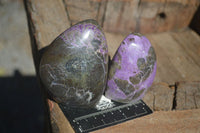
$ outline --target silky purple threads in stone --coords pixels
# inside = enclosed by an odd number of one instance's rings
[[[116,101],[126,103],[131,102],[135,102],[142,98],[144,95],[147,89],[152,85],[156,72],[156,55],[154,49],[150,43],[148,39],[140,34],[129,34],[122,42],[111,62],[110,70],[109,72],[107,84],[107,88],[105,94],[106,97]]]
[[[65,31],[61,34],[48,46],[43,55],[41,59],[40,66],[40,75],[42,82],[49,93],[55,101],[59,102],[64,103],[72,107],[79,107],[86,108],[95,106],[101,97],[104,91],[107,82],[108,60],[108,51],[107,46],[106,39],[102,30],[95,20],[86,20],[76,24]]]

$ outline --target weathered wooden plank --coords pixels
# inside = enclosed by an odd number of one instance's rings
[[[122,0],[117,1],[113,0],[109,0],[111,1],[108,1],[106,11],[104,24],[104,28],[106,31],[118,33],[125,33],[134,32],[149,33],[160,32],[172,30],[181,28],[186,27],[188,26],[199,4],[198,0],[189,1],[187,0],[183,1],[175,0],[135,0],[129,1],[131,0],[126,0],[122,1]]]
[[[200,56],[200,36],[193,31],[189,31],[191,32],[182,32],[177,34],[176,32],[172,33],[171,34],[174,40],[179,44],[182,49],[181,50],[185,53],[187,57],[190,57],[189,61],[190,59],[193,65],[194,64],[195,64],[199,66],[200,68],[200,60],[199,62]],[[192,70],[187,70],[190,71]],[[180,36],[182,37],[179,37]]]
[[[152,110],[157,111],[167,111],[172,110],[174,95],[175,88],[170,88],[168,84],[163,82],[162,82],[160,83],[159,83],[152,85],[146,93],[143,99],[144,101]]]
[[[179,3],[185,5],[195,5],[199,4],[199,1],[197,0],[141,0],[144,2],[174,2]],[[125,2],[129,2],[133,0],[116,0],[118,1]],[[91,1],[102,1],[100,0],[88,0]]]
[[[169,2],[167,3],[172,2],[174,2],[179,3],[185,5],[198,5],[199,3],[199,1],[197,0],[143,0],[141,1],[148,2]]]
[[[137,11],[139,2],[138,0],[128,1],[121,1],[109,0],[107,4],[106,12],[105,17],[103,28],[107,31],[111,32],[126,33],[132,31],[133,31],[136,29],[135,27],[137,20],[139,10],[138,12],[138,9]]]
[[[119,46],[125,37],[127,35],[120,34],[116,34],[105,32],[106,40],[107,40],[108,50],[109,55],[111,58],[112,59]]]
[[[107,4],[107,0],[100,0],[100,3],[97,16],[96,15],[96,19],[100,26],[101,25],[103,28],[103,24],[105,16],[105,15]]]
[[[102,24],[103,19],[105,11],[106,3],[107,3],[106,0],[97,0],[99,1],[93,0],[65,0],[65,4],[67,9],[68,14],[72,24],[74,24],[80,21],[87,19],[93,19],[97,20],[99,24]]]
[[[178,46],[180,45],[175,42],[174,41],[170,35],[170,33],[160,33],[162,34],[150,35],[147,36],[150,40],[155,49],[157,57],[157,71],[156,75],[155,82],[165,82],[169,84],[174,84],[174,81],[179,81],[180,77],[182,79],[181,73],[179,73],[177,69],[177,65],[174,65],[173,58],[177,59],[176,55],[176,51],[175,47],[180,47]]]
[[[157,111],[150,115],[145,116],[140,118],[135,119],[131,121],[128,121],[124,123],[106,128],[104,129],[95,131],[94,133],[108,133],[106,132],[113,133],[132,133],[130,132],[139,133],[145,133],[143,132],[153,133],[196,133],[200,132],[200,109],[196,109],[194,110],[174,111]]]
[[[182,3],[166,2],[163,6],[159,11],[157,14],[158,17],[156,19],[156,24],[155,28],[158,30],[156,32],[168,31],[169,30],[179,29],[185,27],[187,27],[189,25],[192,18],[198,6],[194,5],[189,5],[191,6],[180,4]]]
[[[176,99],[176,109],[178,110],[195,109],[200,108],[200,81],[196,82],[177,82],[177,86]]]
[[[36,1],[30,0],[27,3],[30,15],[30,18],[33,23],[32,28],[34,32],[35,33],[33,33],[36,40],[36,44],[38,47],[38,49],[40,49],[50,44],[58,35],[69,27],[70,25],[62,0],[54,1],[55,0],[45,1],[47,0],[42,1],[34,0]]]
[[[52,130],[53,133],[74,133],[74,130],[72,128],[70,124],[61,110],[57,103],[53,102],[54,107],[53,108],[51,112],[51,116]]]
[[[41,0],[43,1],[37,0],[29,0],[24,2],[26,7],[29,25],[30,34],[31,38],[31,42],[34,60],[37,74],[38,78],[39,77],[38,70],[40,59],[38,51],[47,46],[62,32],[67,29],[70,25],[62,0]],[[54,107],[50,113],[52,122],[52,127],[54,132],[60,132],[64,133],[73,132],[73,131],[69,123],[57,104],[53,103]],[[42,90],[44,89],[41,84]]]
[[[165,82],[171,85],[175,83],[173,82],[180,81],[198,81],[200,80],[199,73],[200,75],[199,57],[200,41],[200,37],[193,31],[189,29],[186,29],[186,30],[174,32],[166,32],[164,33],[147,35],[155,49],[157,56],[157,72],[155,80],[156,83],[161,82]]]

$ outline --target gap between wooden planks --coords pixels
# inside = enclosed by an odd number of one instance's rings
[[[172,84],[176,81],[183,80],[199,80],[199,75],[200,71],[199,64],[198,60],[200,55],[200,39],[198,35],[188,28],[187,30],[176,32],[168,32],[157,34],[151,34],[147,36],[150,40],[155,48],[157,54],[158,64],[158,69],[156,77],[155,82],[163,81],[169,83],[167,84]],[[33,54],[35,63],[37,70],[39,63],[39,56],[38,50],[46,46],[52,42],[54,38],[58,36],[62,32],[70,26],[70,22],[66,13],[64,5],[62,0],[53,0],[45,1],[33,0],[28,0],[25,4],[27,10],[30,32],[31,37],[32,41]],[[142,121],[148,118],[149,122],[149,125],[152,129],[152,131],[158,131],[156,126],[160,126],[167,131],[166,126],[172,127],[171,120],[165,121],[162,123],[163,119],[160,118],[161,122],[160,124],[159,120],[154,126],[151,125],[152,120],[162,116],[163,115],[167,116],[169,115],[178,119],[175,121],[182,121],[180,129],[191,129],[185,126],[184,120],[189,118],[196,114],[200,114],[199,110],[190,110],[188,111],[162,112],[157,112],[152,115],[142,118],[137,119],[137,121],[137,122]],[[56,103],[54,103],[54,108],[51,114],[52,121],[59,127],[53,131],[62,133],[67,132],[74,132],[60,109]],[[106,33],[110,55],[113,56],[118,46],[125,36],[125,35]],[[121,125],[117,125],[118,128],[114,129],[117,126],[111,127],[114,132],[121,127],[121,129],[125,128],[124,131],[128,127],[123,124]],[[197,122],[193,125],[199,124],[199,117],[195,117],[194,122]],[[174,115],[182,113],[184,119],[174,116]],[[132,126],[131,124],[127,124],[130,129]],[[129,123],[135,123],[136,121],[129,121]],[[170,128],[167,130],[171,131]]]

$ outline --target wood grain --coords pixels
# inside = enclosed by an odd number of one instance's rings
[[[168,2],[175,3],[179,3],[185,5],[198,5],[199,3],[199,1],[197,0],[143,0],[141,1],[148,2],[165,2],[170,3]]]
[[[112,59],[114,55],[121,43],[125,37],[127,35],[123,34],[125,35],[121,34],[115,34],[107,32],[105,32],[106,39],[107,41],[108,49],[108,53],[111,58]]]
[[[146,93],[143,99],[143,100],[152,110],[157,111],[168,111],[172,110],[174,97],[175,88],[170,88],[168,84],[163,82],[162,82],[152,85]]]
[[[94,133],[133,133],[131,132],[138,133],[146,133],[144,132],[153,133],[196,133],[200,132],[200,109],[196,109],[194,110],[174,111],[157,111],[150,115],[149,115],[139,118],[120,124],[103,129],[95,131]]]
[[[178,110],[195,109],[200,108],[200,81],[196,82],[192,81],[194,82],[189,81],[191,82],[178,82],[176,83],[177,85],[176,103],[177,104],[176,107],[177,111]]]
[[[199,62],[200,56],[200,37],[193,31],[189,29],[173,32],[168,32],[157,34],[151,34],[147,35],[147,36],[154,47],[157,55],[157,72],[155,80],[155,83],[161,82],[165,82],[169,84],[169,85],[173,85],[176,81],[199,81],[200,79],[199,75],[200,73],[200,66]]]
[[[105,11],[107,0],[97,0],[99,1],[91,0],[65,0],[65,4],[67,9],[68,14],[72,24],[75,24],[80,21],[87,19],[93,19],[97,20],[100,25],[103,23],[103,19],[104,17]]]
[[[70,25],[62,0],[58,0],[58,1],[51,0],[47,1],[47,0],[42,1],[34,0],[36,1],[30,0],[28,0],[27,5],[29,10],[30,16],[30,18],[33,23],[32,27],[33,29],[35,38],[37,43],[36,44],[39,50],[44,47],[48,45],[62,32],[67,29]]]
[[[121,0],[117,1],[113,0],[109,0],[107,4],[106,12],[105,16],[104,27],[105,31],[119,33],[140,32],[144,34],[145,33],[151,33],[167,31],[183,28],[188,26],[199,4],[198,0],[189,1],[189,0],[154,0],[131,0],[133,1],[127,0],[123,1]]]
[[[139,17],[138,14],[139,11],[138,8],[139,1],[138,0],[128,1],[119,1],[109,0],[107,4],[106,12],[105,16],[104,27],[105,31],[119,33],[125,33],[134,31],[136,29],[135,25],[136,27],[137,18]]]
[[[51,115],[52,129],[53,133],[74,133],[74,131],[71,126],[69,122],[66,118],[62,111],[58,105],[57,103],[53,102],[54,106],[53,110],[51,111]]]

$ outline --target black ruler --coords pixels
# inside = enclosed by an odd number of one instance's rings
[[[89,132],[103,128],[117,124],[139,117],[152,113],[151,109],[141,100],[136,103],[133,103],[125,104],[112,101],[106,103],[105,101],[100,105],[104,105],[99,109],[100,108],[79,109],[81,108],[71,108],[63,104],[59,104],[60,107],[63,112],[69,121],[71,125],[76,133],[85,133]]]

